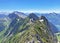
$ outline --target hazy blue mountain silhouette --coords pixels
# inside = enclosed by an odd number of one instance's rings
[[[55,12],[51,13],[43,13],[45,14],[41,13],[43,14],[37,13],[35,14],[40,17],[41,16],[43,15],[44,16],[48,19],[49,23],[50,22],[55,26],[56,26],[56,28],[60,31],[60,27],[57,26],[56,25],[60,25],[60,14],[58,13],[53,13]]]

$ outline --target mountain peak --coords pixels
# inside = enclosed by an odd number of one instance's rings
[[[20,17],[24,18],[28,15],[26,15],[24,13],[16,11],[13,12],[13,13],[18,15]]]
[[[39,19],[43,21],[47,21],[46,22],[48,21],[45,16],[41,16]]]
[[[38,15],[37,17],[34,13],[30,13],[28,17],[32,19],[33,17],[33,20],[37,20],[38,19]]]
[[[49,14],[56,15],[58,14],[54,12],[53,13],[49,13]]]
[[[24,14],[24,13],[16,11],[12,12],[15,14]]]
[[[9,18],[13,19],[18,18],[23,18],[23,20],[26,16],[24,13],[16,11],[14,11],[14,12],[9,14],[9,16],[8,14]]]

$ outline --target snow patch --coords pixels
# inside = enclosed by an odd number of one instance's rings
[[[42,19],[38,21],[42,22],[45,20]]]

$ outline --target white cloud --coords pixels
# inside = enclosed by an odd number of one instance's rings
[[[31,10],[27,9],[29,10],[4,10],[0,11],[1,12],[7,12],[12,13],[10,12],[17,11],[27,13],[37,12],[38,13],[51,13],[55,12],[56,13],[60,13],[60,10],[37,10],[29,9]]]

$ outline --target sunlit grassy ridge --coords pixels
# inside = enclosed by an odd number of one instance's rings
[[[45,43],[43,42],[48,43],[53,43],[52,39],[53,41],[53,38],[52,34],[49,35],[50,32],[49,31],[45,25],[45,24],[42,23],[44,22],[41,22],[37,20],[37,21],[32,24],[30,24],[28,29],[23,31],[24,32],[17,33],[19,34],[14,35],[11,37],[9,38],[8,36],[7,40],[4,41],[4,43],[26,43],[31,41],[34,40],[34,42],[39,43],[38,41]],[[23,26],[26,27],[26,25]],[[45,32],[46,29],[47,32]]]

